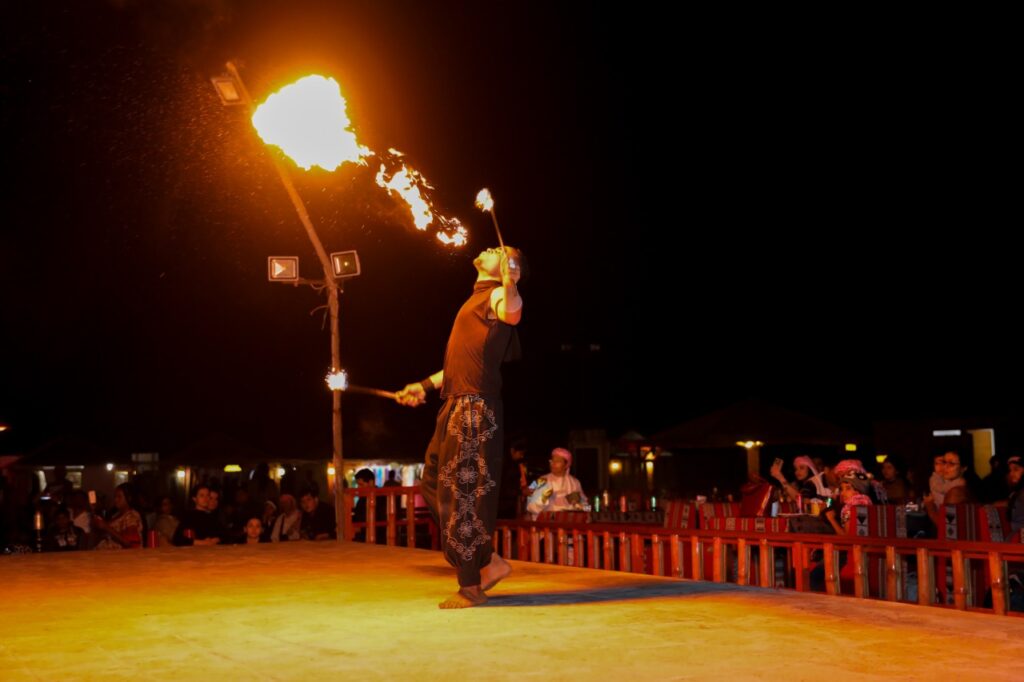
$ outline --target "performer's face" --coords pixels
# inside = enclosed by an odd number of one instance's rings
[[[501,267],[500,263],[502,250],[499,246],[482,251],[474,260],[474,265],[478,270],[496,278],[501,276]],[[511,260],[509,265],[512,276],[518,281],[519,273],[515,257],[517,252],[511,247],[506,246],[505,250]]]
[[[568,469],[568,462],[563,457],[553,456],[550,460],[550,465],[551,473],[557,475],[564,475]]]
[[[479,269],[493,276],[500,274],[500,249],[496,247],[495,248],[487,249],[481,252],[474,261],[474,265]]]

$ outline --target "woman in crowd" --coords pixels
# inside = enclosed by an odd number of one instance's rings
[[[179,522],[178,518],[173,514],[173,500],[168,496],[163,496],[159,502],[159,512],[155,520],[153,528],[159,535],[159,541],[161,545],[171,545]]]
[[[826,511],[826,517],[837,534],[848,534],[853,518],[854,506],[871,506],[873,502],[871,495],[873,483],[858,460],[846,460],[835,467],[840,478],[840,485],[838,496],[840,510],[837,515],[835,506]]]
[[[914,499],[914,495],[909,483],[904,476],[905,467],[901,461],[891,456],[887,456],[881,467],[881,482],[886,492],[888,502],[892,504],[904,504]]]
[[[798,456],[793,461],[795,481],[791,482],[787,481],[782,471],[781,461],[777,464],[772,466],[770,473],[782,486],[785,491],[789,501],[795,502],[799,499],[808,500],[815,498],[825,500],[832,496],[832,492],[824,483],[822,474],[818,471],[810,457],[804,456]]]
[[[140,514],[131,507],[131,486],[127,483],[119,485],[115,490],[114,499],[115,514],[108,522],[98,515],[94,515],[92,521],[94,528],[101,539],[95,549],[129,549],[140,548],[142,543],[143,524]]]

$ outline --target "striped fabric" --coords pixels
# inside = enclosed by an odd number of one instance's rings
[[[581,524],[588,523],[590,519],[589,513],[584,511],[546,511],[538,513],[537,522],[548,522],[566,524]]]
[[[668,502],[665,508],[664,527],[667,529],[696,529],[698,524],[697,504],[682,500],[673,500]]]
[[[874,505],[872,506],[856,506],[851,517],[855,522],[848,529],[849,534],[861,537],[886,537],[907,538],[907,524],[905,508],[901,505]]]
[[[724,517],[736,517],[740,515],[740,503],[705,503],[699,506],[701,528],[705,529],[709,528],[710,519]]]
[[[715,530],[736,531],[766,533],[779,533],[788,532],[788,519],[784,517],[773,518],[761,517],[742,517],[723,516],[708,519],[708,529]]]

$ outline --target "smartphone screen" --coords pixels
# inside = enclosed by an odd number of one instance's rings
[[[97,500],[95,491],[94,490],[90,490],[89,492],[88,490],[88,499],[90,504],[96,504],[96,500]]]

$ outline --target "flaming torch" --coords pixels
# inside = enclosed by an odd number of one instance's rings
[[[347,373],[345,370],[336,370],[332,369],[327,375],[325,379],[327,384],[332,391],[340,391],[370,395],[391,399],[395,399],[397,393],[380,389],[363,387],[349,384]]]
[[[476,197],[475,204],[477,208],[486,213],[490,213],[497,235],[500,247],[504,252],[504,244],[494,209],[494,201],[489,189],[483,188],[478,193]]]

